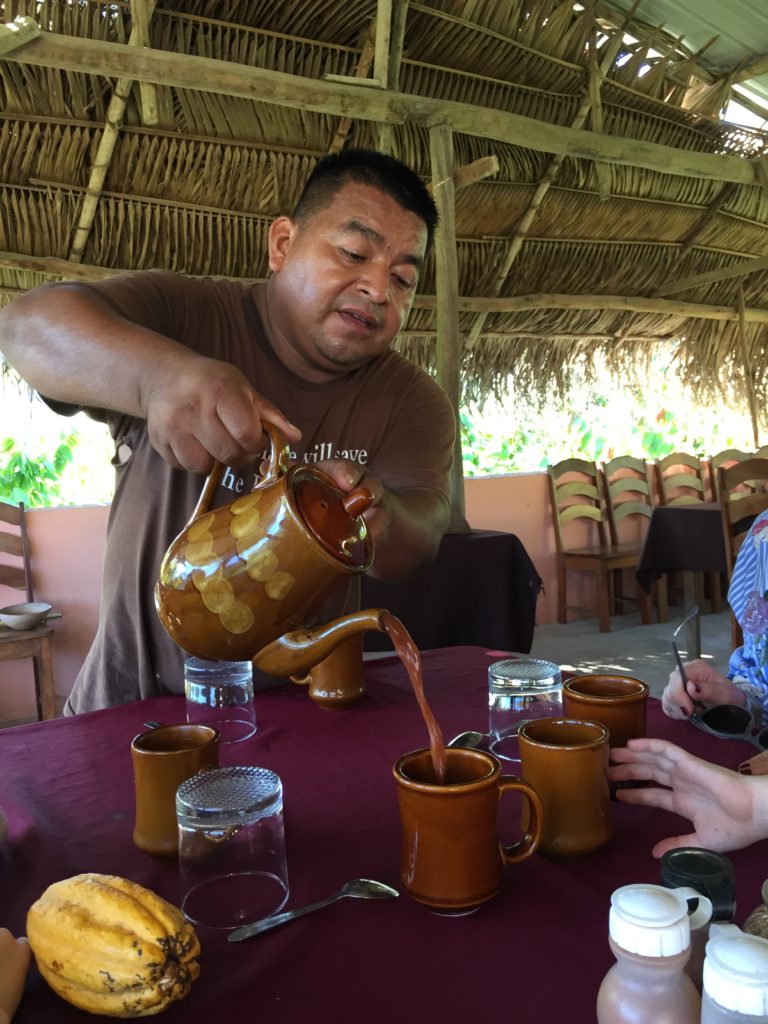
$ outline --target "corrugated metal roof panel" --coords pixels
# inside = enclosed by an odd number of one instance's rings
[[[706,45],[713,36],[718,37],[701,57],[700,64],[707,69],[720,71],[732,68],[743,58],[768,54],[768,0],[660,0],[641,0],[634,17],[650,24],[662,25],[673,35],[682,36],[685,43],[694,53]],[[743,83],[742,88],[756,94],[763,101],[768,101],[768,74]],[[611,0],[610,6],[623,11],[629,11],[632,0]]]

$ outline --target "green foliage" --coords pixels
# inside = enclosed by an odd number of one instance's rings
[[[44,453],[32,454],[20,448],[13,437],[6,437],[0,444],[0,499],[14,504],[23,501],[27,507],[44,507],[60,503],[61,477],[66,467],[72,462],[74,449],[78,440],[77,432],[59,435],[59,443],[52,456]]]
[[[656,392],[634,395],[626,390],[588,392],[573,397],[570,409],[553,408],[542,413],[510,399],[509,408],[497,408],[492,418],[483,410],[464,408],[460,416],[465,476],[496,475],[524,471],[531,472],[568,457],[578,457],[597,462],[626,454],[655,461],[674,451],[685,451],[702,456],[730,447],[752,448],[747,415],[738,411],[700,409],[685,401],[669,401],[665,381]]]

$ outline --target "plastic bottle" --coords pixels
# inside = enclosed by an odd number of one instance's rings
[[[741,931],[737,926],[730,924],[713,924],[704,962],[701,1024],[723,1024],[727,1023],[755,1024],[768,1022],[768,940]]]
[[[639,883],[621,887],[612,894],[609,921],[609,942],[616,961],[603,980],[597,998],[597,1024],[700,1024],[701,996],[685,970],[690,954],[690,929],[709,919],[712,911],[711,901],[689,887],[671,889],[658,885]],[[700,901],[689,921],[687,899],[695,897]]]

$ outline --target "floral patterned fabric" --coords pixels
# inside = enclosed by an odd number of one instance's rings
[[[748,705],[754,714],[761,713],[763,723],[768,725],[768,510],[756,518],[739,551],[728,593],[728,601],[742,629],[744,637],[743,646],[735,649],[730,658],[728,675],[748,696]]]

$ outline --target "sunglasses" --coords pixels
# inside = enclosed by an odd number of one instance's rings
[[[694,700],[694,710],[688,719],[694,726],[707,733],[718,738],[739,739],[749,742],[760,750],[768,750],[768,727],[759,728],[752,715],[745,707],[733,704],[726,704],[704,709],[701,702]],[[688,679],[678,647],[678,637],[682,629],[698,615],[698,606],[693,606],[686,614],[674,632],[672,639],[672,647],[675,659],[683,684],[687,691]]]

